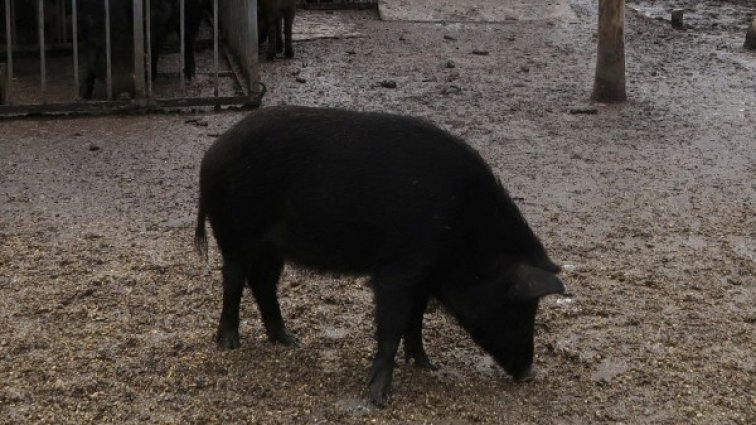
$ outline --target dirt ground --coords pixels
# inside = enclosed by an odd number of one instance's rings
[[[325,275],[287,266],[280,287],[284,317],[303,345],[293,350],[268,344],[250,295],[243,300],[240,350],[218,353],[212,340],[221,306],[219,255],[212,245],[209,264],[195,256],[192,245],[199,160],[216,136],[244,115],[240,112],[0,121],[0,423],[221,423],[302,424],[330,423],[491,424],[756,424],[756,309],[756,52],[742,51],[749,1],[698,2],[707,10],[685,30],[673,30],[667,22],[627,11],[628,103],[611,106],[589,104],[595,60],[595,1],[573,1],[575,21],[506,22],[502,24],[381,22],[374,11],[336,12],[363,37],[296,43],[296,58],[263,64],[263,79],[270,89],[263,103],[318,105],[401,112],[428,118],[468,140],[491,163],[554,258],[564,265],[571,296],[546,298],[537,317],[536,364],[541,373],[533,383],[516,384],[500,370],[440,308],[426,314],[425,339],[430,356],[441,368],[436,372],[418,371],[398,360],[390,407],[379,410],[368,405],[363,394],[373,347],[372,295],[362,278]],[[380,85],[394,80],[396,89]]]

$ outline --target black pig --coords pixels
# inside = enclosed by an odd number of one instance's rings
[[[151,51],[152,55],[151,68],[153,80],[157,74],[157,65],[161,49],[168,34],[173,31],[180,36],[180,5],[179,0],[151,0]],[[195,76],[196,69],[194,49],[195,42],[206,5],[204,0],[184,0],[184,11],[185,37],[183,41],[185,54],[183,71],[186,78],[191,79]]]
[[[100,0],[78,0],[79,34],[82,41],[82,54],[85,64],[81,69],[80,82],[80,97],[84,99],[91,99],[94,93],[95,82],[99,80],[104,84],[106,80],[107,61],[106,56],[106,34],[104,1]],[[133,14],[132,1],[110,1],[109,11],[110,17],[112,86],[115,97],[125,92],[133,97],[135,91],[134,72]]]
[[[422,344],[422,317],[430,296],[440,300],[480,346],[517,380],[532,380],[534,321],[539,300],[544,295],[564,292],[559,271],[503,187],[478,153],[458,138],[427,122],[406,116],[303,107],[271,107],[254,112],[221,136],[207,151],[201,164],[199,211],[194,243],[201,254],[206,255],[205,217],[209,219],[223,258],[223,307],[215,340],[221,350],[239,347],[238,327],[240,299],[245,280],[253,291],[270,341],[293,346],[297,340],[285,329],[275,289],[285,260],[321,270],[370,275],[375,298],[378,347],[372,365],[368,391],[372,402],[382,407],[387,401],[397,348],[404,337],[405,355],[419,367],[433,368]]]
[[[79,0],[79,28],[85,65],[82,69],[80,92],[80,98],[91,99],[94,92],[94,85],[97,80],[106,83],[106,47],[105,10],[103,0]],[[134,72],[133,11],[133,0],[109,0],[110,24],[111,63],[114,95],[126,93],[133,97],[135,91]],[[179,32],[180,24],[180,11],[179,0],[152,0],[150,5],[151,49],[151,70],[153,80],[157,75],[157,67],[161,49],[168,35],[174,31]],[[185,37],[184,41],[185,51],[184,75],[190,79],[194,76],[196,68],[194,53],[194,44],[201,21],[204,4],[204,0],[185,0]]]
[[[277,52],[284,52],[285,57],[290,58],[294,56],[292,41],[292,30],[296,7],[296,0],[258,0],[258,32],[259,42],[262,43],[267,39],[266,59],[273,60]]]

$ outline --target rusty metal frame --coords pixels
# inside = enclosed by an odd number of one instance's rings
[[[259,80],[257,65],[257,0],[244,0],[246,10],[237,11],[239,15],[248,17],[242,30],[248,37],[241,49],[239,60],[246,78],[242,78],[235,72],[230,53],[220,46],[219,0],[213,0],[213,71],[197,73],[211,75],[214,82],[213,95],[205,97],[186,97],[184,77],[185,51],[185,0],[180,0],[180,61],[181,97],[171,98],[153,98],[152,87],[150,0],[133,0],[135,99],[114,99],[112,73],[110,35],[110,0],[102,0],[105,10],[106,80],[107,100],[79,100],[79,77],[78,8],[77,0],[60,0],[54,8],[65,17],[67,4],[71,5],[71,47],[73,52],[74,82],[74,97],[72,102],[47,102],[46,55],[43,0],[38,0],[38,39],[40,59],[40,85],[42,92],[42,104],[13,104],[13,47],[15,40],[15,22],[13,18],[14,9],[12,0],[4,0],[5,14],[7,62],[0,76],[4,81],[0,81],[0,117],[5,116],[57,114],[92,114],[125,112],[142,113],[197,107],[210,107],[235,106],[253,108],[260,107],[265,88]],[[227,96],[220,96],[220,76],[233,78],[237,87],[234,91],[243,93]],[[58,22],[52,31],[59,40],[66,42],[66,24]],[[227,60],[230,71],[220,71],[220,56]]]

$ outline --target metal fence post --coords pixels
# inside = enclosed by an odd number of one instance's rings
[[[107,96],[108,100],[113,100],[112,80],[111,45],[111,40],[110,9],[109,0],[103,0],[105,8],[105,19],[106,65],[106,84]]]
[[[74,82],[74,98],[78,100],[80,91],[79,84],[79,79],[78,46],[78,23],[77,0],[72,0],[72,34],[73,56]]]
[[[14,44],[15,44],[18,37],[17,33],[17,29],[15,17],[15,0],[11,0],[11,21],[10,19],[12,29],[12,33],[13,37],[12,38]]]
[[[146,49],[146,54],[145,56],[146,62],[145,66],[147,75],[146,76],[146,96],[151,99],[152,95],[152,81],[156,76],[152,75],[152,50],[151,17],[151,0],[145,0],[145,12],[144,10],[146,37],[145,43]]]
[[[219,97],[219,40],[218,42],[219,33],[218,24],[219,26],[218,7],[218,0],[213,0],[213,42],[214,77],[214,97]]]
[[[144,44],[144,19],[143,0],[133,0],[133,13],[134,49],[134,70],[135,96],[138,98],[145,98],[145,67]]]
[[[0,103],[9,104],[12,90],[13,68],[13,41],[11,24],[12,20],[11,11],[11,0],[5,0],[6,33],[6,46],[7,66],[5,79],[2,83],[4,86],[3,95],[3,99],[0,99]]]
[[[260,88],[259,82],[258,59],[258,45],[257,14],[257,0],[249,0],[248,5],[247,35],[246,38],[247,43],[246,54],[246,61],[248,82],[247,80],[249,93],[259,94]],[[268,42],[275,42],[275,40],[268,40]]]
[[[47,89],[46,74],[46,61],[45,42],[44,19],[44,0],[38,0],[38,32],[40,52],[40,85],[41,89],[42,103],[46,103],[46,93]]]
[[[180,69],[179,71],[181,87],[182,96],[186,96],[186,89],[184,69],[185,69],[185,53],[186,55],[185,46],[185,0],[179,0],[180,16]]]

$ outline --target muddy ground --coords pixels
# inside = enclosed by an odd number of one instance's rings
[[[243,299],[242,348],[219,354],[212,340],[220,307],[219,257],[215,249],[206,265],[192,251],[198,168],[202,153],[217,135],[243,116],[241,112],[0,121],[0,423],[258,423],[575,424],[598,423],[655,424],[756,424],[755,368],[756,242],[756,53],[741,51],[749,1],[715,2],[736,8],[734,24],[715,26],[705,19],[680,32],[666,22],[627,12],[628,103],[614,106],[588,104],[595,60],[595,11],[589,1],[578,1],[575,22],[511,22],[504,24],[426,24],[379,21],[373,11],[337,12],[364,37],[297,43],[295,59],[262,65],[263,78],[269,89],[264,105],[303,104],[394,111],[426,117],[470,141],[492,165],[554,257],[563,265],[572,296],[545,299],[537,319],[537,381],[515,385],[440,308],[426,314],[426,345],[440,371],[419,371],[398,361],[391,406],[381,410],[367,405],[363,393],[374,343],[371,293],[361,278],[316,274],[293,266],[286,269],[280,287],[284,316],[303,345],[294,350],[267,344],[252,297]],[[384,80],[395,81],[396,89],[382,87]],[[593,107],[596,114],[572,114]]]

